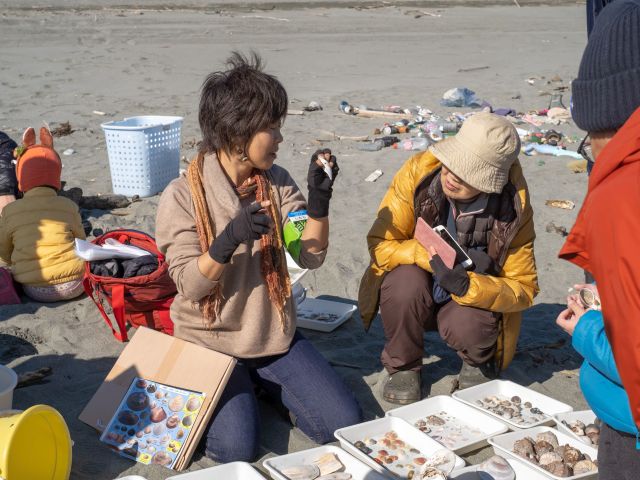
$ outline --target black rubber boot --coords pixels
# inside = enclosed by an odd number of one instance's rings
[[[405,405],[421,400],[421,380],[419,371],[399,371],[389,376],[384,385],[383,392],[383,397],[387,402]]]

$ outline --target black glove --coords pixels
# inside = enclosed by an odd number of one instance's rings
[[[449,269],[438,255],[431,256],[430,265],[439,285],[445,290],[451,294],[461,297],[467,293],[470,284],[470,280],[466,270],[459,264],[455,265],[453,269]]]
[[[244,209],[233,219],[229,223],[222,232],[212,243],[209,249],[209,254],[212,259],[219,263],[224,264],[228,263],[238,246],[242,243],[249,240],[256,240],[270,231],[272,222],[269,216],[260,212],[262,206],[258,203],[254,203]]]
[[[474,265],[473,271],[477,273],[495,276],[499,274],[499,270],[494,260],[487,254],[481,250],[469,249],[467,253],[469,257],[472,261]]]
[[[329,204],[332,194],[332,188],[339,171],[336,157],[332,155],[330,149],[318,150],[312,155],[308,172],[308,190],[309,190],[307,210],[309,217],[317,219],[327,217],[329,210]],[[328,161],[332,172],[332,178],[329,178],[325,171],[323,166],[318,165],[317,161],[319,157]]]

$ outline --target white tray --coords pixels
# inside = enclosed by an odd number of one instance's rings
[[[232,462],[226,464],[180,475],[169,477],[165,480],[264,480],[264,477],[257,472],[251,465],[245,462]]]
[[[396,478],[395,474],[383,466],[379,464],[372,458],[354,446],[355,442],[371,437],[383,434],[389,431],[394,430],[402,440],[419,450],[425,458],[445,448],[440,444],[399,418],[385,417],[336,430],[333,434],[339,441],[343,449],[350,453],[384,476]],[[465,461],[455,454],[456,463],[454,469],[465,467]]]
[[[310,464],[323,455],[329,453],[337,455],[340,461],[345,467],[345,471],[351,474],[353,480],[383,480],[387,478],[380,475],[363,463],[336,446],[322,446],[315,448],[301,451],[281,456],[270,458],[264,461],[263,465],[268,471],[271,477],[277,480],[289,480],[285,476],[280,473],[280,470],[287,467],[298,465]]]
[[[489,439],[489,443],[493,446],[496,454],[523,462],[548,478],[556,480],[564,480],[562,478],[552,474],[512,452],[513,443],[518,440],[527,437],[535,438],[538,433],[549,431],[553,432],[556,436],[560,445],[568,444],[578,449],[584,454],[588,454],[594,462],[597,458],[597,450],[555,429],[545,426],[541,426],[533,428],[506,433]],[[578,479],[596,479],[598,475],[596,471],[564,478]]]
[[[515,460],[510,458],[506,458],[507,462],[510,464],[514,471],[516,480],[548,480],[548,477],[539,473],[534,469],[529,467],[523,462]],[[453,472],[448,478],[451,480],[482,480],[476,472],[478,465],[472,465]]]
[[[508,425],[513,430],[519,430],[541,425],[552,425],[554,421],[553,415],[573,411],[572,407],[566,404],[528,388],[506,380],[492,380],[492,381],[462,390],[454,392],[453,397],[477,409],[494,417]],[[533,407],[539,408],[545,415],[545,419],[535,422],[531,422],[519,424],[487,410],[479,406],[476,401],[492,395],[502,396],[509,398],[518,395],[521,399],[522,403],[528,401],[532,403]]]
[[[331,332],[350,318],[357,308],[355,305],[347,304],[333,301],[314,298],[306,298],[297,305],[297,325],[300,327],[325,332]],[[305,318],[304,313],[306,312],[317,315],[327,314],[336,315],[335,319],[328,321]]]
[[[508,428],[505,424],[449,396],[439,395],[402,407],[388,411],[386,415],[403,419],[413,426],[415,422],[430,415],[440,415],[443,411],[456,419],[458,428],[448,422],[442,427],[447,430],[447,424],[454,427],[454,431],[465,432],[465,438],[452,443],[443,442],[439,437],[438,427],[430,427],[432,432],[426,433],[437,441],[458,454],[466,453],[477,449],[487,444],[487,438],[506,432]]]
[[[586,444],[591,446],[597,450],[598,446],[592,444],[588,437],[582,437],[576,434],[568,427],[563,424],[562,419],[570,423],[576,420],[580,420],[586,425],[595,423],[596,417],[595,413],[591,410],[586,410],[582,411],[577,411],[553,415],[556,422],[556,426],[558,430],[581,441]]]

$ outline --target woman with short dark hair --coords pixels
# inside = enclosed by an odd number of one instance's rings
[[[298,264],[306,268],[317,268],[323,263],[328,245],[329,222],[328,213],[333,184],[338,173],[337,161],[327,150],[312,155],[308,175],[308,203],[287,170],[274,164],[282,137],[280,130],[287,111],[288,97],[281,83],[274,77],[263,72],[259,57],[254,54],[250,60],[234,52],[228,62],[228,69],[210,74],[202,87],[199,116],[203,139],[199,154],[191,163],[186,174],[170,184],[163,194],[158,207],[156,234],[158,246],[165,255],[178,292],[171,309],[176,336],[235,357],[238,361],[217,407],[206,435],[206,454],[218,462],[256,459],[259,443],[259,417],[254,385],[281,401],[295,425],[317,443],[332,441],[334,430],[361,421],[361,410],[356,400],[327,362],[307,340],[296,332],[296,313],[286,263],[282,233],[290,213],[307,209],[309,217],[298,244],[289,248]]]

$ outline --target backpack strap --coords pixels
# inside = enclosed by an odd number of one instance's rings
[[[114,329],[112,321],[105,311],[101,301],[94,296],[95,290],[91,279],[85,275],[83,282],[83,287],[86,294],[93,300],[105,321],[111,330],[115,338],[121,342],[128,341],[125,319],[124,296],[124,285],[115,285],[112,289],[112,307],[118,328],[119,332]]]

